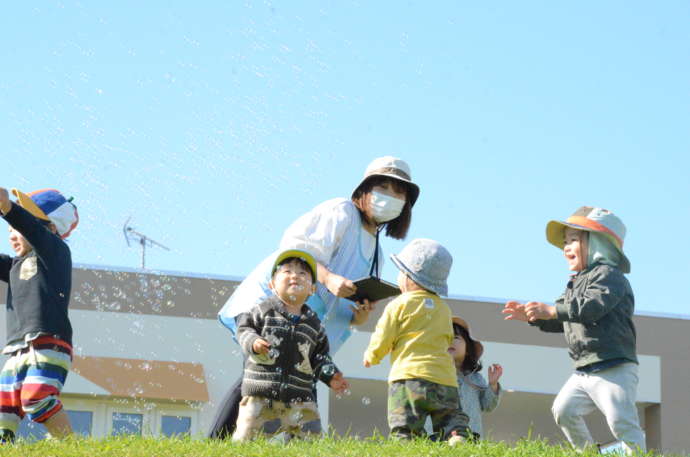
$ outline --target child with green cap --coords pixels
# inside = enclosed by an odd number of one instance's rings
[[[455,367],[448,349],[454,338],[450,309],[440,295],[447,295],[447,279],[452,263],[452,255],[436,241],[425,239],[415,239],[403,249],[399,255],[391,255],[392,260],[400,271],[397,280],[402,294],[388,304],[377,324],[364,357],[364,367],[378,364],[387,354],[391,352],[391,370],[389,374],[388,421],[392,437],[407,439],[425,434],[424,427],[426,419],[430,416],[435,434],[453,446],[468,436],[468,417],[461,409]]]
[[[516,301],[507,302],[503,311],[506,320],[518,320],[527,322],[543,331],[564,333],[576,371],[561,389],[552,406],[554,418],[572,445],[581,450],[595,443],[582,417],[597,409],[603,413],[614,436],[621,441],[626,453],[631,454],[636,450],[645,451],[645,436],[639,424],[638,412],[635,403],[638,380],[638,362],[636,354],[636,331],[633,323],[634,297],[632,289],[624,274],[630,272],[630,263],[623,251],[623,241],[626,229],[621,220],[611,212],[601,208],[584,206],[580,208],[564,222],[551,220],[547,225],[546,234],[548,242],[562,249],[572,275],[563,294],[556,301],[555,306],[533,301],[524,304]]]
[[[247,441],[263,430],[267,422],[280,420],[280,427],[272,433],[286,432],[290,436],[306,436],[310,431],[302,427],[309,422],[319,420],[314,383],[319,379],[340,394],[348,388],[348,383],[332,361],[329,352],[329,344],[324,328],[315,312],[305,302],[315,292],[317,273],[316,260],[308,253],[302,250],[290,249],[278,254],[272,269],[272,278],[269,283],[273,295],[249,310],[237,316],[237,340],[246,356],[241,389],[242,396],[233,441]]]

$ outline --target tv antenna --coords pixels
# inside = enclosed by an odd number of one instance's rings
[[[145,270],[146,246],[159,247],[169,251],[171,250],[164,245],[137,231],[129,225],[131,219],[131,215],[126,221],[123,227],[123,233],[128,246],[131,246],[130,239],[131,239],[140,245],[142,249],[141,260],[141,268]]]

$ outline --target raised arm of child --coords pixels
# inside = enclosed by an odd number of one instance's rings
[[[7,282],[9,281],[9,274],[12,264],[12,257],[8,255],[4,254],[0,254],[0,280]],[[11,204],[7,190],[4,188],[0,187],[0,215],[4,215],[11,208]]]
[[[368,347],[364,353],[363,364],[366,367],[379,364],[384,357],[392,350],[393,344],[397,338],[398,328],[397,320],[394,315],[397,309],[395,300],[386,306],[383,313],[376,326],[375,332],[372,335]]]
[[[502,366],[498,364],[492,364],[488,369],[488,379],[489,389],[482,389],[480,392],[480,407],[482,412],[492,412],[498,405],[501,393],[500,388],[499,380],[503,372]]]

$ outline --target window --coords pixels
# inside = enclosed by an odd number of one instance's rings
[[[184,435],[189,436],[191,432],[191,417],[186,416],[168,415],[163,415],[161,418],[161,434],[169,437],[174,436],[182,436]]]
[[[85,436],[90,436],[92,433],[93,415],[94,414],[90,411],[66,410],[74,433],[78,435]]]
[[[16,437],[19,439],[29,442],[34,442],[43,439],[47,436],[47,431],[44,425],[34,422],[29,419],[25,416],[21,422],[17,430]]]
[[[111,433],[114,435],[128,434],[141,435],[143,426],[143,414],[131,413],[113,412],[112,417],[112,429]]]

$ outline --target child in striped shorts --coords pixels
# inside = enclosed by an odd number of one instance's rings
[[[11,190],[17,198],[16,202],[10,201],[8,191],[0,186],[0,214],[10,225],[9,242],[17,257],[0,254],[0,280],[8,283],[6,307],[7,341],[2,353],[10,356],[0,372],[0,442],[13,442],[20,421],[25,416],[36,422],[44,424],[50,435],[60,437],[71,433],[70,421],[59,399],[72,359],[72,329],[67,312],[71,288],[71,274],[72,266],[70,250],[64,240],[78,224],[77,208],[56,190],[48,189],[25,194],[15,189]]]

